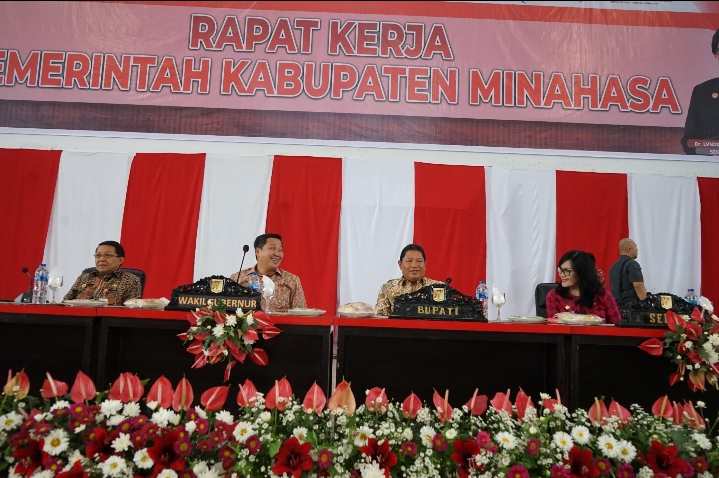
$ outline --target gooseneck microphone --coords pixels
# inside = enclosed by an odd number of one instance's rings
[[[245,258],[246,255],[249,250],[249,246],[246,244],[244,244],[242,250],[243,250],[243,254],[240,267],[240,271],[244,270],[242,269]]]

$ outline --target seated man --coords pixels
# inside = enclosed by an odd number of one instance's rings
[[[632,239],[624,238],[619,241],[619,252],[620,256],[610,269],[610,277],[612,293],[616,301],[620,307],[627,307],[641,300],[645,300],[647,296],[647,292],[644,282],[641,267],[636,260],[638,256],[638,247]]]
[[[285,270],[279,268],[284,256],[281,235],[268,233],[259,236],[254,240],[254,245],[257,263],[255,266],[236,272],[230,278],[245,287],[249,287],[251,275],[267,276],[275,283],[275,290],[269,304],[266,303],[266,297],[262,296],[262,310],[268,310],[277,311],[286,311],[292,308],[302,308],[306,307],[304,292],[299,277]]]
[[[414,244],[409,244],[402,249],[398,263],[402,274],[401,278],[390,280],[383,285],[378,296],[376,306],[376,313],[379,315],[390,315],[395,298],[401,295],[414,292],[426,286],[441,282],[425,277],[426,267],[426,257],[424,249],[420,245]]]
[[[126,300],[141,297],[141,285],[140,280],[136,275],[126,271],[119,270],[125,258],[125,251],[121,244],[115,241],[103,241],[97,247],[94,255],[96,267],[81,274],[65,296],[63,300],[80,299],[108,299],[108,305],[122,305]]]

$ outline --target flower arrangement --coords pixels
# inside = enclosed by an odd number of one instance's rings
[[[261,336],[264,340],[268,340],[280,334],[281,330],[272,323],[263,311],[249,311],[245,313],[239,308],[235,314],[227,314],[224,305],[215,305],[210,308],[203,308],[192,311],[188,317],[189,329],[185,332],[178,335],[184,344],[188,344],[186,348],[196,358],[191,368],[200,368],[208,364],[214,364],[227,361],[224,376],[225,383],[229,380],[232,369],[237,362],[242,363],[249,357],[251,361],[261,366],[266,366],[269,362],[269,357],[265,349],[255,346]]]
[[[462,407],[452,407],[448,395],[435,392],[430,405],[412,393],[401,403],[389,401],[384,388],[368,389],[363,402],[358,406],[349,384],[343,380],[328,399],[322,389],[315,383],[299,402],[286,378],[279,381],[263,396],[249,379],[239,386],[234,411],[225,410],[230,388],[227,384],[204,391],[196,404],[191,384],[184,378],[174,387],[164,376],[157,379],[146,394],[143,383],[135,374],[123,373],[106,393],[97,393],[91,379],[79,371],[72,388],[48,375],[42,387],[42,401],[28,396],[23,372],[9,377],[0,409],[0,474],[12,477],[198,477],[319,477],[382,478],[392,477],[571,478],[575,477],[708,478],[719,473],[717,439],[693,404],[676,404],[661,396],[648,413],[635,405],[627,409],[613,400],[609,405],[599,399],[588,409],[567,410],[558,396],[541,395],[537,405],[521,389],[512,401],[510,391],[496,394],[491,400],[476,392]]]
[[[663,355],[676,365],[675,371],[670,374],[669,379],[670,386],[688,377],[688,384],[692,391],[705,391],[707,382],[719,390],[719,318],[713,314],[713,308],[710,302],[702,297],[701,308],[694,308],[690,316],[681,316],[670,310],[666,312],[668,330],[662,340],[655,338],[647,339],[638,346],[650,355],[659,357]]]

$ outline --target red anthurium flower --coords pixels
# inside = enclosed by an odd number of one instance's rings
[[[414,419],[419,411],[422,407],[422,403],[418,396],[412,392],[408,397],[406,397],[402,404],[402,412],[405,417],[408,418]]]
[[[313,411],[318,414],[320,414],[324,408],[327,401],[326,396],[322,389],[321,389],[315,381],[306,394],[303,401],[303,409],[309,412]]]
[[[613,399],[609,407],[608,412],[610,416],[619,418],[622,423],[627,423],[631,418],[631,413],[624,407],[618,402]]]
[[[662,474],[669,477],[675,477],[680,474],[683,476],[690,476],[691,468],[689,464],[680,457],[677,447],[673,444],[666,446],[655,440],[652,441],[649,449],[646,454],[646,464],[654,471],[655,475]]]
[[[437,411],[439,420],[443,423],[450,419],[452,415],[453,409],[448,401],[449,390],[446,390],[444,397],[440,396],[436,390],[434,390],[433,397],[433,403]]]
[[[367,395],[366,397],[365,404],[368,410],[374,412],[386,412],[389,401],[384,388],[375,387],[367,391]]]
[[[651,338],[642,342],[638,347],[645,352],[650,355],[655,356],[661,356],[663,352],[663,342],[656,338]]]
[[[702,328],[701,324],[692,322],[686,323],[685,330],[687,337],[691,340],[697,340],[702,334]]]
[[[253,318],[257,323],[260,328],[263,329],[267,327],[273,327],[274,325],[269,318],[265,312],[261,311],[254,311],[253,314]]]
[[[217,325],[224,325],[225,321],[225,314],[220,311],[216,310],[212,312],[212,318]]]
[[[312,459],[309,454],[312,447],[308,442],[301,444],[296,437],[291,437],[283,442],[275,458],[272,468],[272,472],[276,475],[280,476],[286,474],[295,478],[301,478],[304,472],[308,472],[312,469],[313,465]]]
[[[652,412],[654,416],[658,417],[662,417],[668,419],[672,419],[673,413],[673,409],[670,401],[666,394],[655,401],[652,407]]]
[[[703,315],[701,310],[699,308],[695,307],[692,311],[690,318],[695,321],[699,323],[703,323],[704,321]]]
[[[259,339],[259,335],[256,330],[252,329],[248,329],[247,331],[243,333],[242,337],[245,342],[245,343],[249,343],[251,344],[255,342]]]
[[[689,385],[692,391],[705,391],[705,372],[702,370],[694,371],[688,373]]]
[[[197,338],[195,338],[191,344],[186,348],[187,351],[194,355],[202,354],[204,349],[203,342]]]
[[[235,359],[240,363],[244,363],[247,353],[243,350],[239,348],[237,344],[228,339],[229,340],[225,340],[224,344]]]
[[[517,411],[517,415],[520,420],[523,420],[526,413],[527,409],[531,408],[535,408],[533,403],[531,397],[526,394],[520,386],[520,388],[515,400],[515,406]]]
[[[380,467],[384,472],[386,477],[390,477],[392,468],[397,464],[397,456],[392,452],[388,441],[384,439],[382,443],[380,443],[374,438],[369,438],[367,443],[368,444],[360,448],[360,452],[371,459],[371,461],[377,462]]]
[[[129,372],[125,372],[120,374],[120,375],[113,384],[109,392],[108,396],[110,399],[119,400],[124,403],[140,400],[144,393],[144,387],[138,376]]]
[[[683,418],[682,414],[683,412],[683,408],[678,402],[672,401],[672,420],[675,424],[680,425],[682,424]]]
[[[594,466],[594,459],[591,450],[574,446],[570,451],[568,463],[570,467],[572,477],[593,478],[599,475]]]
[[[223,380],[224,382],[228,382],[231,374],[231,371],[236,364],[237,362],[234,360],[229,360],[225,368],[225,370],[223,376]]]
[[[250,407],[256,402],[257,398],[257,390],[255,386],[251,380],[247,379],[243,382],[245,383],[239,386],[239,391],[236,400],[237,404],[242,407]]]
[[[353,415],[356,409],[356,401],[349,382],[342,380],[336,387],[329,400],[327,406],[329,410],[333,410],[342,409],[348,415]]]
[[[45,399],[60,397],[66,395],[68,390],[68,385],[65,383],[54,379],[49,372],[46,372],[46,378],[41,389],[41,396]]]
[[[496,393],[492,400],[490,402],[495,410],[500,411],[504,410],[511,415],[512,413],[512,405],[510,397],[511,393],[508,388],[506,394],[501,392]]]
[[[175,411],[186,410],[190,409],[194,398],[194,395],[192,387],[189,381],[184,376],[178,384],[173,394],[172,407]]]
[[[170,408],[172,404],[173,392],[173,388],[171,382],[163,374],[152,385],[146,398],[146,402],[157,402],[161,408]]]
[[[76,403],[87,401],[94,399],[96,395],[96,388],[91,378],[81,371],[78,371],[70,393],[72,400]]]
[[[266,340],[268,340],[280,334],[281,330],[275,326],[274,325],[270,325],[265,327],[261,327],[262,337]]]
[[[706,429],[706,424],[705,420],[696,410],[692,402],[690,401],[684,404],[683,408],[683,412],[684,422],[695,429],[702,430]]]
[[[676,332],[678,327],[685,327],[686,323],[681,317],[672,310],[668,310],[665,315],[667,320],[667,326],[672,332]]]
[[[469,400],[465,405],[473,416],[480,416],[486,411],[487,407],[488,397],[485,395],[478,395],[478,389],[475,388],[472,396]]]
[[[269,362],[269,357],[267,353],[263,348],[255,347],[249,355],[249,358],[256,364],[260,366],[266,366]]]
[[[480,448],[475,439],[468,438],[463,440],[455,440],[453,444],[453,451],[450,457],[453,462],[457,464],[457,472],[459,478],[468,478],[469,476],[470,470],[474,468],[475,459],[474,457],[480,452]]]
[[[606,405],[603,400],[595,398],[594,402],[588,411],[588,415],[592,423],[596,425],[600,425],[609,415]]]
[[[209,411],[216,411],[221,409],[226,402],[229,390],[229,386],[217,386],[209,389],[202,393],[200,400],[203,407]]]
[[[285,410],[293,393],[290,383],[284,376],[281,380],[277,381],[267,394],[265,404],[267,409],[271,410],[274,409],[281,411]]]
[[[8,370],[8,377],[2,392],[6,395],[13,396],[19,400],[24,399],[28,394],[30,386],[29,379],[26,373],[22,370],[14,376],[12,370]]]

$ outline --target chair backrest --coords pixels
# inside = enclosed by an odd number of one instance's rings
[[[558,287],[556,283],[541,283],[536,286],[535,291],[535,296],[536,316],[547,317],[546,300],[546,296],[549,291],[554,289]]]
[[[144,290],[146,278],[146,274],[143,270],[135,268],[121,268],[118,270],[131,273],[137,276],[140,281],[141,287],[141,298],[144,294]],[[97,269],[94,267],[83,269],[83,273],[95,271]]]

